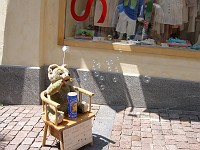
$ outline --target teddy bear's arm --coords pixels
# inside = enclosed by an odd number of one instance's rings
[[[75,92],[76,91],[74,87],[75,86],[71,86],[70,84],[70,92]]]
[[[62,80],[59,80],[55,82],[56,83],[50,84],[50,85],[47,89],[47,94],[49,95],[53,95],[59,91],[60,91],[61,88],[63,84]]]

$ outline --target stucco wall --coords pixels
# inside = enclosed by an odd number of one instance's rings
[[[5,18],[4,39],[3,57],[1,63],[1,64],[6,65],[12,65],[33,66],[39,66],[39,62],[40,56],[39,57],[40,39],[40,28],[41,6],[41,1],[39,0],[9,0],[7,1],[3,0],[5,4],[7,8],[3,7],[5,8],[7,12],[6,16],[0,17],[1,18]]]
[[[6,17],[7,7],[8,0],[1,0],[0,5],[0,63],[1,65],[3,53],[4,39],[5,24]]]

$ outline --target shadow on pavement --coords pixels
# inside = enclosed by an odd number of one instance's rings
[[[108,143],[110,143],[114,144],[115,142],[103,136],[97,134],[93,134],[93,146],[87,145],[79,149],[80,150],[102,150],[110,144]]]

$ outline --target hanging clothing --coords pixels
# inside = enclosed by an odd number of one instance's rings
[[[195,20],[198,14],[198,1],[196,0],[190,0],[189,3],[189,21],[188,32],[195,32],[195,21],[197,20]]]
[[[183,6],[182,15],[183,23],[187,23],[189,20],[189,15],[188,17],[189,11],[189,7],[187,1],[188,0],[183,0]]]
[[[181,25],[183,22],[182,14],[183,6],[183,1],[181,0],[159,0],[159,3],[158,3],[161,7],[164,13],[163,19],[162,19],[160,23],[164,24],[173,25]]]
[[[156,31],[157,35],[158,34],[164,33],[164,25],[160,23],[163,22],[164,16],[164,12],[159,3],[161,1],[157,0],[155,4],[154,2],[154,16],[153,27],[152,29]]]
[[[130,18],[134,20],[137,20],[139,18],[144,18],[145,1],[146,0],[124,0],[124,6],[123,8],[126,15]]]
[[[136,24],[136,20],[139,18],[143,18],[144,20],[144,9],[145,1],[143,0],[124,0],[123,3],[118,5],[118,7],[119,17],[116,28],[116,31],[120,33],[127,33],[129,35],[135,35]]]
[[[146,21],[149,23],[151,21],[153,10],[153,0],[147,0],[147,2],[145,12],[145,18],[144,16],[145,20]]]
[[[99,19],[101,16],[103,8],[100,0],[97,0],[96,3],[95,9],[94,20],[94,26],[107,27],[113,27],[112,21],[113,17],[113,15],[118,4],[119,0],[106,0],[107,6],[107,12],[106,17],[103,23],[97,23]]]

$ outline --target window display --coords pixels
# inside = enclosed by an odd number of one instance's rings
[[[83,2],[82,0],[67,0],[67,5],[66,18],[69,17],[66,21],[66,24],[72,24],[71,21],[73,22],[73,28],[72,26],[73,35],[65,33],[65,38],[72,37],[76,39],[96,41],[102,42],[119,43],[133,45],[152,45],[166,47],[172,47],[197,50],[200,50],[200,0],[128,0],[88,0]],[[66,25],[67,29],[69,27]]]

